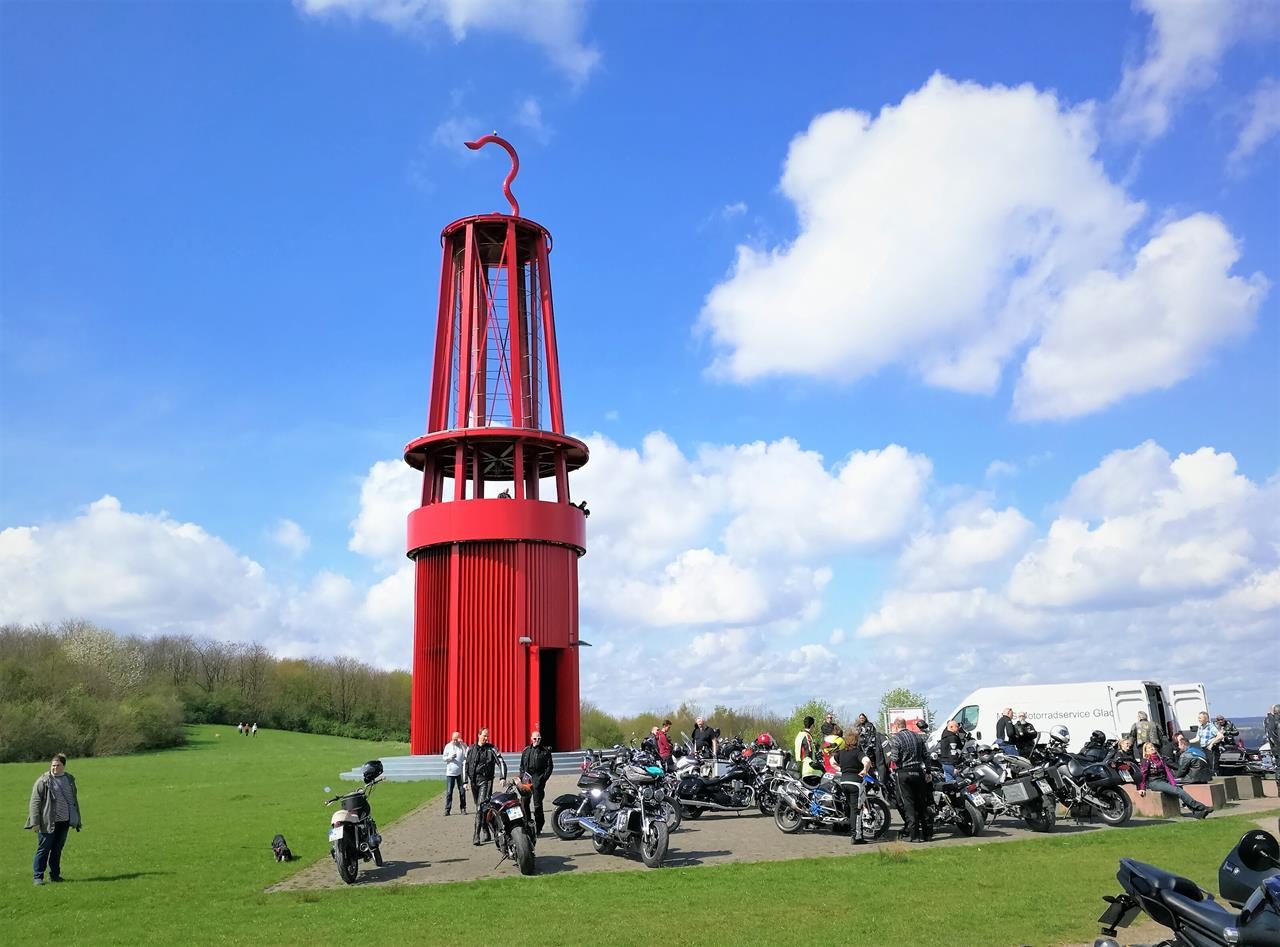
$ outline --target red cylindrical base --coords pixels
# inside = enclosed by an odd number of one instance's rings
[[[488,727],[491,741],[503,752],[523,749],[533,729],[541,730],[545,744],[557,750],[576,749],[579,744],[577,549],[563,545],[525,541],[475,541],[433,545],[416,553],[415,626],[410,748],[414,754],[438,753],[456,729],[471,743],[481,727]]]

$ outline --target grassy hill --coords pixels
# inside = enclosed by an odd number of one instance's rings
[[[0,827],[0,937],[5,943],[124,944],[357,944],[369,939],[433,943],[468,942],[468,926],[481,917],[488,939],[510,945],[562,943],[665,944],[741,943],[753,929],[767,942],[811,934],[832,943],[1050,944],[1093,940],[1103,893],[1112,893],[1118,857],[1132,854],[1214,886],[1220,858],[1257,816],[1047,837],[1005,844],[886,851],[864,856],[650,871],[611,872],[422,886],[390,885],[267,895],[263,889],[318,859],[327,859],[325,785],[338,789],[336,773],[363,759],[407,753],[406,745],[274,731],[243,738],[231,726],[190,727],[188,747],[134,756],[69,761],[80,788],[86,829],[69,838],[64,864],[65,885],[31,886],[34,833],[21,831],[31,784],[44,768],[41,764],[0,764],[0,797],[10,800],[9,816]],[[378,788],[373,806],[382,828],[440,791],[437,783],[387,783]],[[289,866],[273,862],[268,843],[282,831],[300,860]],[[907,891],[915,911],[885,912],[886,895]],[[802,924],[793,907],[800,902],[809,907]]]

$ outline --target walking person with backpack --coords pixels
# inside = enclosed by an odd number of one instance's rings
[[[69,829],[81,830],[82,824],[75,778],[65,770],[66,756],[59,752],[51,758],[49,771],[43,774],[34,783],[29,803],[29,814],[24,828],[37,830],[38,843],[33,863],[34,885],[43,885],[46,868],[53,883],[62,882],[61,857]]]

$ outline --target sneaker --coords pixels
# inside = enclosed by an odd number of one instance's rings
[[[1203,820],[1209,816],[1212,810],[1206,807],[1207,808],[1202,808],[1196,811],[1191,814],[1193,818],[1199,819]]]
[[[33,884],[36,886],[40,886],[45,884],[43,877],[35,877],[33,880]]]

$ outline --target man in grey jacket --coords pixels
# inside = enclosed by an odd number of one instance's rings
[[[82,826],[75,780],[65,769],[66,757],[60,753],[52,757],[49,771],[38,778],[34,784],[29,804],[29,813],[25,828],[38,830],[38,843],[33,863],[34,885],[43,885],[46,866],[52,882],[62,882],[61,855],[69,829],[74,827],[78,832]]]

